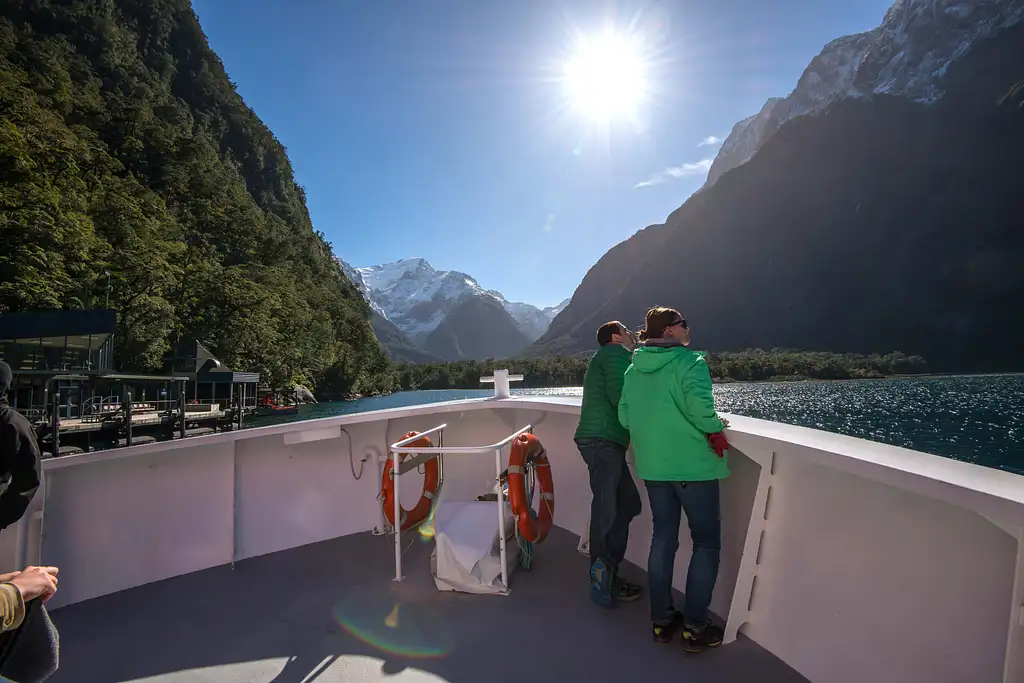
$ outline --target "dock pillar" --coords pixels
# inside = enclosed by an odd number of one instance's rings
[[[126,446],[131,448],[133,439],[132,427],[133,425],[133,404],[132,393],[130,390],[126,392],[125,412],[126,418]]]
[[[59,436],[59,429],[60,391],[55,391],[53,397],[51,420],[52,440],[53,440],[52,451],[53,457],[58,457],[60,453]]]
[[[185,394],[186,386],[184,382],[180,383],[179,398],[179,432],[180,438],[184,439],[186,435],[186,399]]]
[[[245,385],[241,383],[238,387],[237,418],[237,428],[242,430],[245,396]]]

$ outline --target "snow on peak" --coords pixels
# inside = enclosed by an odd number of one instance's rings
[[[501,304],[532,341],[540,337],[561,308],[541,310],[529,304],[507,301],[500,292],[483,289],[473,277],[463,272],[436,270],[424,258],[408,258],[389,263],[353,269],[342,261],[342,267],[374,308],[416,342],[422,342],[462,300],[470,296],[492,299]]]
[[[886,13],[881,25],[869,31],[839,38],[828,43],[806,68],[794,90],[786,98],[770,98],[759,113],[736,124],[720,150],[709,171],[707,184],[711,185],[726,172],[746,162],[786,121],[799,116],[817,114],[836,99],[867,97],[878,94],[897,96],[924,103],[936,102],[943,94],[941,79],[950,65],[969,51],[972,45],[1020,21],[1024,15],[1024,0],[896,0]]]

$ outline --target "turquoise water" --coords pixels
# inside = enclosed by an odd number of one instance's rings
[[[799,382],[727,384],[714,387],[719,411],[820,429],[895,445],[1024,474],[1024,375],[1002,375],[830,382]],[[247,426],[308,419],[492,395],[491,389],[406,392],[355,401],[303,406],[300,415],[281,418],[252,418]],[[514,390],[513,394],[576,396],[583,394],[580,387]]]

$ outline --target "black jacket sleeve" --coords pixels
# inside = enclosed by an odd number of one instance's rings
[[[35,434],[29,421],[22,415],[8,406],[0,410],[0,530],[15,523],[25,514],[41,483],[41,456]]]

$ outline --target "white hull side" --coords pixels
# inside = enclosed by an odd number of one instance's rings
[[[1021,612],[1024,608],[1024,479],[1011,474],[846,437],[736,417],[731,430],[733,475],[723,486],[723,555],[713,609],[751,638],[816,683],[873,681],[954,683],[1023,682]],[[446,445],[476,445],[494,442],[530,422],[548,450],[555,480],[557,524],[577,535],[586,532],[590,499],[586,470],[572,440],[579,409],[578,399],[516,399],[421,406],[269,427],[46,461],[46,491],[33,502],[37,513],[23,523],[25,559],[61,566],[61,588],[51,605],[57,607],[185,573],[379,527],[380,456],[408,430],[424,431],[444,422]],[[493,455],[446,455],[443,498],[470,500],[493,487]],[[644,512],[632,525],[628,559],[645,568],[652,521],[641,482]],[[684,524],[674,583],[683,589],[690,545]],[[15,527],[1,536],[6,568],[18,564]],[[418,474],[403,476],[402,501],[409,507],[419,495]],[[363,455],[370,455],[358,482],[351,476],[348,440],[341,427],[351,435],[357,472]]]

